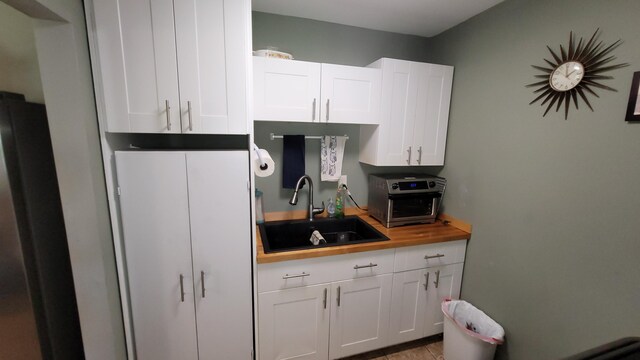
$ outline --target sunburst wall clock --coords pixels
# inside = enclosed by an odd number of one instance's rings
[[[589,94],[599,98],[594,89],[602,89],[612,91],[616,90],[601,83],[600,81],[614,78],[601,73],[628,66],[627,62],[610,66],[611,61],[616,60],[615,56],[608,56],[614,49],[620,45],[621,39],[607,46],[601,41],[597,41],[600,29],[597,29],[586,44],[581,37],[576,45],[572,31],[570,34],[567,50],[561,44],[559,54],[547,46],[553,60],[543,59],[550,67],[533,65],[531,66],[545,74],[535,75],[535,77],[543,80],[527,85],[527,87],[538,87],[533,93],[538,95],[529,105],[541,100],[541,106],[548,105],[543,115],[544,117],[555,104],[557,113],[564,104],[565,119],[567,119],[571,102],[579,109],[579,98],[594,112],[593,108],[587,98]]]

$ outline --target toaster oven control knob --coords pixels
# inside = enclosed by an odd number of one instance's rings
[[[391,187],[392,187],[393,190],[397,190],[399,187],[398,183],[393,183]]]
[[[429,188],[434,188],[436,185],[437,184],[433,181],[431,181],[429,183],[428,182]]]

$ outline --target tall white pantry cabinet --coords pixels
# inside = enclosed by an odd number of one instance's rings
[[[117,151],[115,155],[119,190],[125,259],[136,354],[137,359],[250,359],[253,348],[252,279],[252,257],[250,225],[249,160],[248,151]]]

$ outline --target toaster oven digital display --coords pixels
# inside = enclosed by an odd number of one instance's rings
[[[426,181],[413,181],[409,182],[399,182],[399,189],[402,190],[421,190],[428,189],[428,182]]]

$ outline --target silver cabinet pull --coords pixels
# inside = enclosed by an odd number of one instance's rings
[[[189,131],[193,131],[192,114],[192,110],[191,101],[187,101],[188,109],[188,113],[189,127]]]
[[[184,287],[183,282],[184,277],[181,273],[179,278],[180,282],[180,286],[181,298],[180,296],[181,302],[184,302],[185,295],[184,291]]]
[[[170,114],[170,110],[171,108],[169,104],[169,100],[165,100],[165,107],[166,117],[167,127],[167,131],[171,131],[171,125]]]
[[[427,255],[423,258],[426,260],[436,258],[440,258],[446,256],[443,254],[438,254],[434,255]]]
[[[355,264],[354,269],[359,270],[357,269],[368,268],[376,267],[379,265],[374,263],[370,263],[367,265],[356,265]]]
[[[205,279],[205,275],[204,271],[201,271],[201,288],[202,298],[205,298]]]
[[[430,273],[428,272],[424,274],[425,278],[425,282],[424,287],[426,292],[428,289],[429,277]]]
[[[329,120],[330,104],[330,99],[327,99],[326,110],[326,122],[330,121]]]
[[[342,287],[338,286],[337,291],[337,306],[339,307],[341,303],[341,288]]]
[[[328,290],[326,287],[324,290],[323,307],[325,310],[327,306],[327,298]]]
[[[317,99],[315,98],[313,99],[312,112],[312,121],[315,121],[316,117],[316,103]]]
[[[286,279],[287,279],[303,277],[310,276],[310,274],[308,273],[303,272],[300,274],[292,274],[294,275],[284,274],[286,275],[281,278]]]
[[[440,270],[438,270],[435,272],[436,276],[436,282],[435,280],[434,284],[436,288],[437,289],[439,285],[440,275]]]
[[[408,153],[408,155],[407,164],[410,165],[411,158],[412,148],[410,145],[407,151]]]
[[[422,150],[422,146],[419,146],[418,153],[419,156],[417,162],[419,164],[421,164]]]

